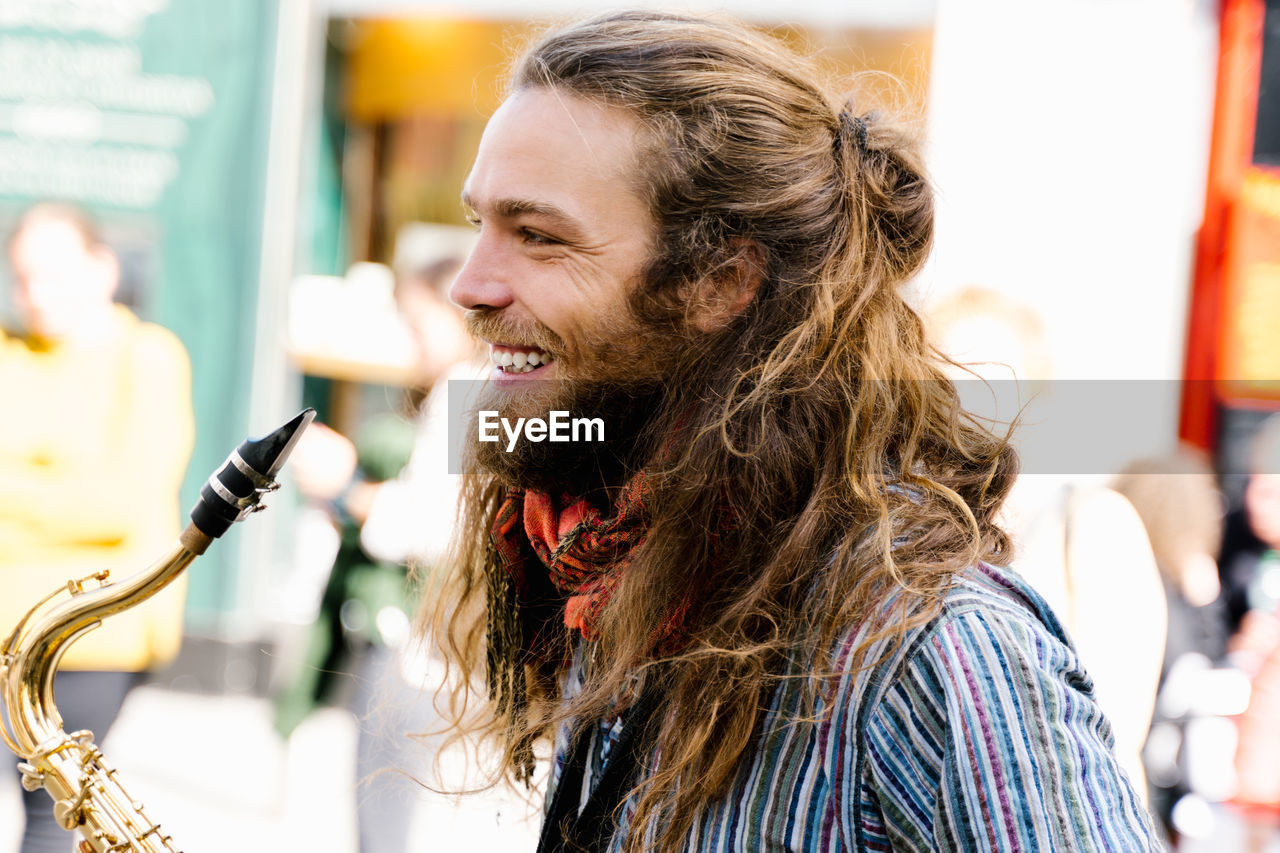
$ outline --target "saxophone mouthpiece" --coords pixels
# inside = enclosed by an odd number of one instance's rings
[[[262,495],[278,488],[275,478],[305,429],[315,417],[315,410],[307,408],[278,428],[258,439],[248,438],[230,455],[222,467],[212,475],[202,489],[196,505],[191,512],[191,523],[210,539],[218,538],[234,523],[263,507],[258,503]]]
[[[284,464],[306,427],[314,420],[316,413],[314,409],[308,408],[301,412],[292,419],[267,435],[259,439],[246,439],[237,449],[240,458],[263,477],[273,479]]]

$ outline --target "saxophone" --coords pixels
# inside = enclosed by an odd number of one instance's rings
[[[189,523],[169,552],[141,572],[113,583],[105,571],[71,581],[36,604],[0,645],[0,702],[6,714],[0,725],[0,738],[21,760],[22,785],[30,792],[44,787],[54,800],[54,815],[65,829],[79,831],[84,839],[79,849],[96,853],[178,853],[172,842],[145,813],[142,806],[130,797],[104,759],[89,730],[66,733],[53,697],[53,678],[60,659],[71,643],[112,615],[139,604],[163,589],[235,522],[262,508],[261,496],[278,488],[275,477],[315,412],[309,408],[261,439],[245,439],[203,486]],[[70,597],[53,604],[64,591]]]

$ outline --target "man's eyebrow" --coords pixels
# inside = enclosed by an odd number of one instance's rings
[[[534,215],[550,219],[562,227],[580,231],[581,223],[564,209],[549,203],[530,200],[505,198],[495,200],[490,207],[495,215],[505,218],[513,218],[523,215]],[[464,192],[461,197],[462,205],[470,211],[475,211],[475,205],[470,195]]]

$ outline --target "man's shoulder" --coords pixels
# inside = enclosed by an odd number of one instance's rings
[[[959,619],[976,612],[988,614],[996,618],[1009,619],[1033,625],[1069,644],[1066,633],[1057,615],[1044,597],[1016,571],[1011,568],[979,563],[957,576],[943,600],[939,621]]]
[[[155,322],[142,319],[126,307],[117,304],[114,314],[115,321],[137,345],[186,351],[179,339],[170,329]]]
[[[1018,657],[1029,655],[1041,659],[1039,665],[1060,671],[1078,669],[1076,655],[1067,634],[1045,599],[1013,570],[980,562],[957,575],[933,616],[900,633],[875,642],[863,659],[871,663],[858,667],[853,656],[839,653],[838,667],[843,670],[847,685],[861,701],[875,704],[902,679],[923,670],[937,670],[962,661],[990,662],[992,657],[1003,657],[1005,650]],[[845,653],[859,647],[866,638],[866,629],[850,629],[841,644]]]
[[[967,658],[975,660],[1030,655],[1042,659],[1041,664],[1057,669],[1076,669],[1078,665],[1073,645],[1063,625],[1043,596],[1015,571],[1009,568],[979,563],[958,576],[946,594],[937,615],[918,629],[904,644],[907,649],[902,664],[917,666],[939,665],[942,658]]]
[[[1011,568],[979,563],[957,574],[941,599],[934,616],[913,626],[892,641],[898,648],[905,649],[918,645],[953,624],[977,616],[1000,622],[1014,622],[1044,633],[1066,644],[1071,645],[1060,621],[1044,597],[1017,572]],[[895,596],[891,596],[885,604],[886,611],[892,611],[900,605]],[[862,633],[856,629],[851,633]]]
[[[1047,696],[1092,698],[1093,686],[1061,624],[1043,598],[1013,570],[980,563],[957,576],[933,617],[907,631],[882,654],[870,656],[870,666],[844,668],[842,690],[836,694],[837,714],[845,730],[861,744],[867,739],[884,745],[909,728],[918,737],[946,738],[944,728],[980,708],[1044,708]]]
[[[850,772],[880,804],[880,813],[891,817],[896,831],[944,850],[981,846],[977,828],[988,822],[1010,833],[1009,848],[1154,850],[1151,828],[1138,800],[1116,764],[1111,729],[1095,699],[1092,682],[1049,606],[1023,579],[1008,569],[979,564],[957,578],[936,616],[910,634],[897,657],[865,697],[851,696],[850,709],[838,709],[852,757]],[[1071,822],[1053,817],[1071,813]],[[991,792],[1002,792],[998,799],[984,797]]]

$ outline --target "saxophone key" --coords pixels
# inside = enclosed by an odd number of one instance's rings
[[[43,772],[30,764],[23,762],[18,764],[18,768],[21,774],[21,782],[23,787],[26,791],[33,792],[45,786],[45,778]]]

